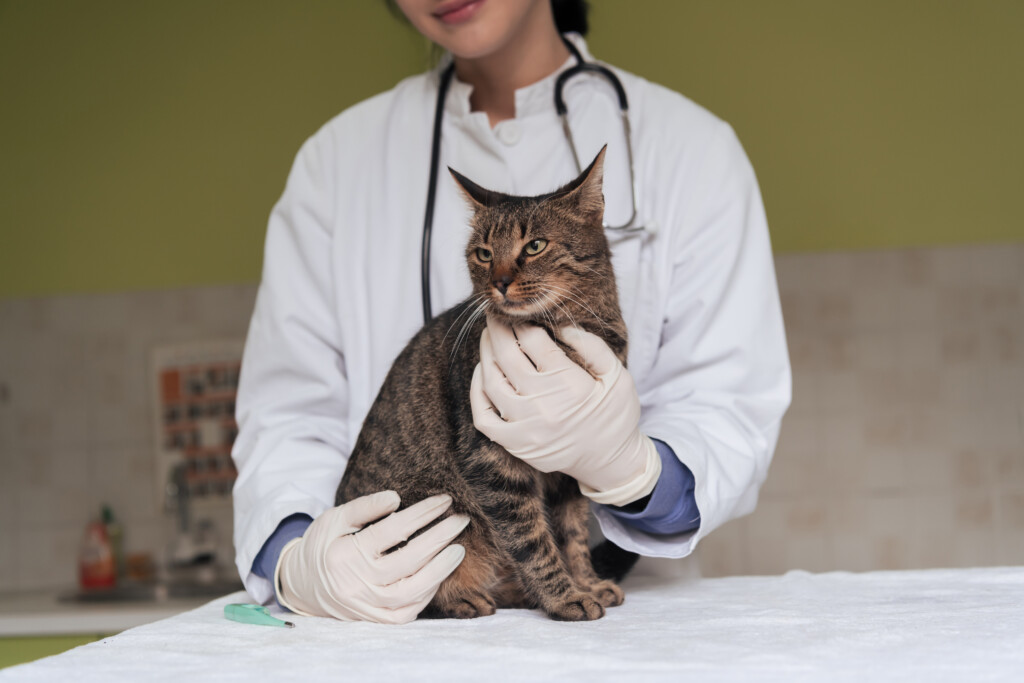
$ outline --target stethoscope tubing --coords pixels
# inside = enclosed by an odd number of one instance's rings
[[[433,127],[431,158],[421,251],[421,286],[422,306],[425,325],[433,318],[430,297],[430,263],[432,230],[439,164],[442,120],[446,94],[454,73],[454,62],[441,73]]]

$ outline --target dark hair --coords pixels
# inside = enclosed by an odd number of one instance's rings
[[[585,36],[589,28],[588,20],[589,6],[588,0],[551,0],[552,9],[556,26],[560,33],[575,32]],[[390,12],[399,19],[405,21],[405,17],[394,0],[385,0],[385,4]]]
[[[575,32],[585,36],[588,31],[589,26],[588,22],[589,4],[588,0],[551,0],[552,8],[557,29],[560,33]]]

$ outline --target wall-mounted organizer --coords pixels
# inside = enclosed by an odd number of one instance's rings
[[[193,501],[228,501],[237,472],[231,459],[231,449],[238,430],[234,415],[236,394],[243,346],[242,340],[219,340],[168,345],[154,348],[151,355],[152,363],[155,447],[157,456],[157,488],[164,506],[169,508],[175,502],[168,498],[186,496]]]

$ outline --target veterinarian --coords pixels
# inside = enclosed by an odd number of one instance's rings
[[[570,180],[607,143],[604,184],[605,220],[629,339],[628,365],[596,411],[581,401],[594,379],[580,371],[572,392],[537,375],[527,383],[546,395],[560,392],[559,414],[574,414],[572,422],[556,422],[529,397],[509,423],[495,414],[509,383],[516,386],[530,370],[512,359],[522,352],[510,330],[492,329],[481,352],[500,370],[476,378],[471,398],[478,429],[539,470],[567,472],[579,480],[605,536],[623,548],[649,557],[684,558],[713,529],[754,509],[790,399],[790,372],[766,219],[753,169],[731,127],[683,96],[617,69],[611,69],[625,100],[606,76],[586,69],[563,84],[567,131],[553,102],[559,76],[582,62],[596,64],[583,39],[587,28],[585,3],[571,0],[395,0],[412,26],[447,52],[437,68],[342,112],[304,143],[269,222],[262,279],[246,345],[237,404],[235,535],[238,568],[249,593],[261,603],[276,599],[299,613],[394,623],[413,620],[465,554],[452,542],[462,528],[455,522],[437,526],[396,553],[380,554],[445,513],[447,496],[432,497],[396,513],[399,496],[386,491],[333,508],[334,495],[364,418],[395,357],[422,324],[426,308],[437,314],[464,299],[471,290],[464,255],[469,210],[445,171],[449,165],[486,187],[520,196],[546,193]],[[596,447],[613,454],[596,467],[585,456]]]

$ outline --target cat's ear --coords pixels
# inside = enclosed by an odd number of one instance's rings
[[[449,172],[465,198],[475,210],[496,205],[502,194],[483,188],[448,166]]]
[[[601,149],[588,167],[575,179],[559,190],[558,194],[573,202],[578,210],[600,224],[603,217],[604,206],[603,185],[603,164],[607,148],[607,143]]]

